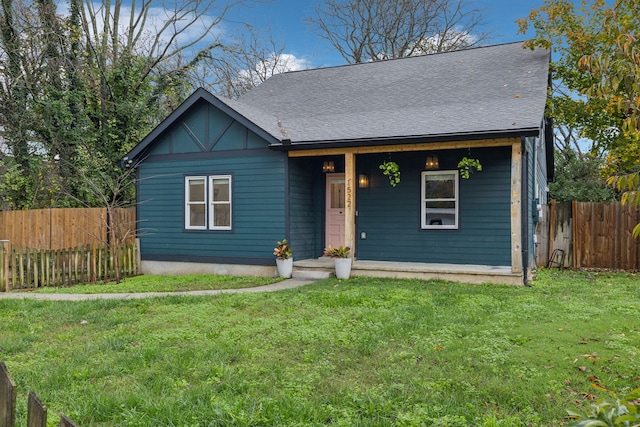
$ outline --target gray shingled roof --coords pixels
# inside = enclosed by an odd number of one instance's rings
[[[370,63],[284,73],[272,77],[236,101],[220,100],[278,140],[290,139],[293,143],[338,142],[374,139],[433,138],[478,135],[514,134],[537,132],[543,118],[547,91],[550,51],[539,49],[533,51],[523,48],[520,42],[445,53]]]
[[[238,100],[232,100],[216,96],[201,88],[195,92],[122,159],[123,164],[144,154],[158,137],[201,100],[211,103],[267,140],[274,148],[289,139],[292,148],[316,144],[348,143],[355,144],[371,144],[383,142],[424,141],[538,134],[543,119],[547,90],[550,54],[548,50],[524,50],[520,42],[452,52],[378,62],[285,73],[272,77]]]

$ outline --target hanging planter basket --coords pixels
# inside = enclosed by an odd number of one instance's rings
[[[400,169],[398,164],[392,161],[386,161],[379,165],[379,169],[382,170],[383,175],[387,176],[389,180],[391,186],[395,187],[400,181]]]
[[[464,179],[468,179],[473,173],[477,172],[482,171],[482,166],[479,160],[474,158],[463,157],[458,164],[458,168],[460,172],[460,176]]]

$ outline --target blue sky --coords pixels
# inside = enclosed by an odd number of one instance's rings
[[[314,0],[272,0],[266,2],[243,8],[233,13],[234,18],[244,22],[248,22],[260,28],[270,28],[276,40],[285,46],[285,53],[291,54],[300,59],[304,59],[313,67],[340,65],[344,63],[342,59],[327,42],[311,32],[304,19],[314,14]],[[529,11],[543,5],[543,0],[467,0],[469,5],[482,10],[487,24],[484,30],[491,32],[491,38],[488,44],[496,44],[524,40],[525,36],[517,34],[518,28],[515,21],[520,18],[528,15]]]

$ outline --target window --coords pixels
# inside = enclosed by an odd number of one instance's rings
[[[345,208],[345,193],[344,195],[345,187],[345,179],[337,179],[333,178],[330,183],[330,208]]]
[[[187,177],[185,185],[186,202],[185,223],[185,227],[188,229],[206,229],[206,201],[205,199],[206,177]]]
[[[458,229],[458,170],[453,171],[428,171],[422,172],[422,188],[421,227],[424,229]]]
[[[210,178],[210,197],[209,228],[218,230],[220,229],[227,230],[231,229],[231,176],[214,176]]]
[[[185,228],[195,230],[231,230],[231,176],[225,175],[223,176],[197,176],[185,178]]]

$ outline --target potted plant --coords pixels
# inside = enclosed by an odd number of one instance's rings
[[[460,171],[460,176],[464,179],[469,179],[470,175],[477,171],[482,171],[482,166],[479,160],[474,158],[463,157],[458,164],[458,168]]]
[[[278,241],[273,253],[276,257],[276,263],[278,271],[279,276],[284,278],[288,278],[292,277],[293,263],[292,249],[285,238],[282,242]]]
[[[351,267],[352,263],[352,259],[350,256],[350,247],[346,246],[332,247],[330,244],[324,251],[323,256],[327,256],[334,259],[334,265],[336,277],[339,279],[348,279],[350,276]]]
[[[379,169],[383,170],[383,175],[387,176],[390,182],[390,185],[394,187],[400,182],[400,169],[398,164],[392,161],[386,161],[379,165]]]

